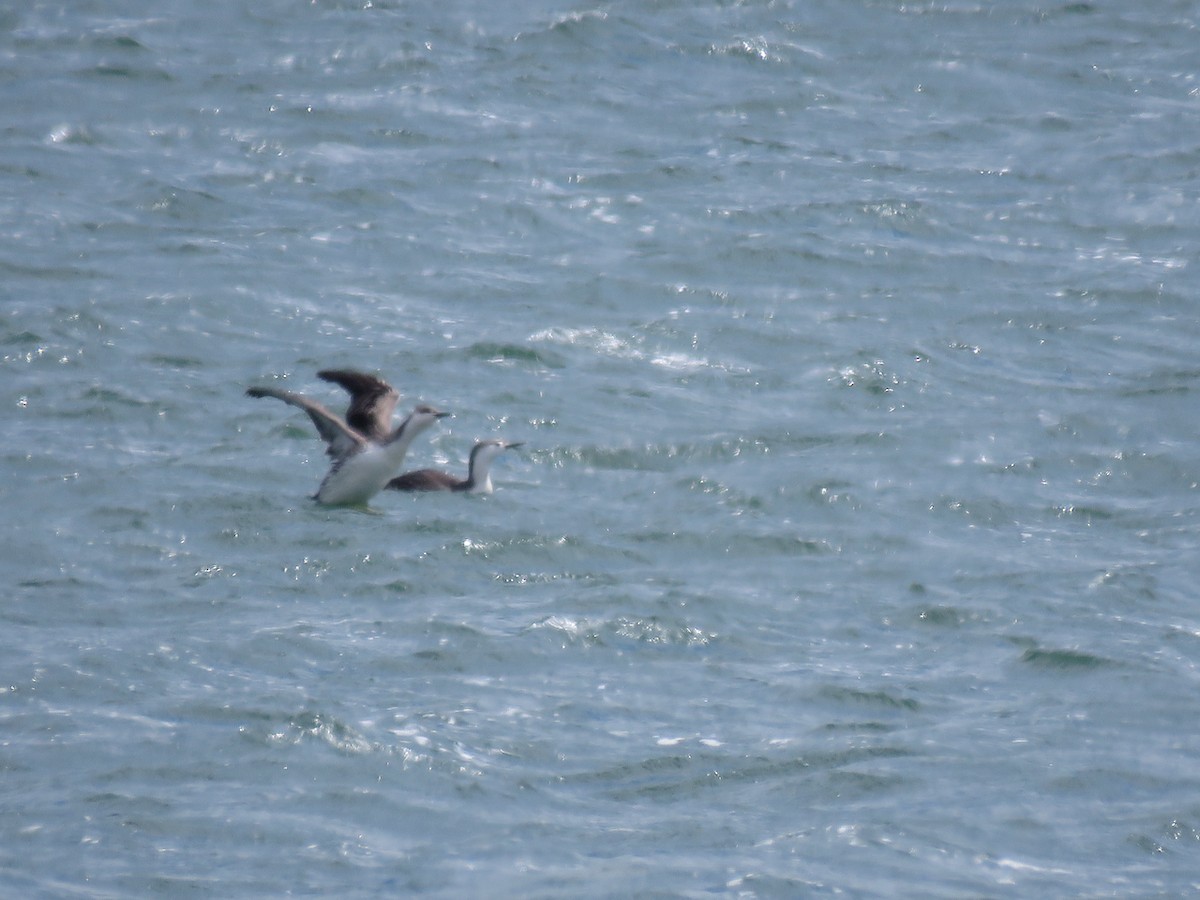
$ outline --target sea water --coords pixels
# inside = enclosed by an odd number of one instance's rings
[[[1200,238],[1200,12],[1194,2],[527,2],[31,2],[0,11],[0,561],[0,890],[8,897],[245,896],[1182,896],[1200,888],[1200,314],[1195,267]],[[492,496],[380,494],[367,509],[321,508],[310,499],[329,464],[303,412],[243,393],[254,384],[302,392],[340,412],[346,399],[315,372],[358,367],[454,414],[414,444],[407,463],[462,472],[472,442],[489,436],[525,443],[496,463]]]

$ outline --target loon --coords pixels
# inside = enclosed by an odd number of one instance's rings
[[[319,502],[328,505],[362,505],[387,485],[388,481],[401,466],[410,444],[418,435],[448,413],[424,404],[417,405],[394,430],[390,430],[390,420],[399,395],[392,387],[372,376],[340,371],[325,371],[320,377],[339,384],[351,392],[352,399],[346,420],[332,413],[319,403],[300,394],[273,388],[253,387],[246,390],[250,397],[273,397],[305,411],[328,446],[326,451],[335,460],[313,497]],[[347,419],[355,421],[359,427],[352,426]]]
[[[389,489],[404,491],[453,491],[471,493],[492,493],[493,487],[490,476],[490,467],[493,460],[505,450],[522,446],[521,442],[508,442],[492,439],[477,442],[471,451],[467,479],[459,479],[448,473],[432,469],[425,469],[409,472],[392,479],[385,485]]]

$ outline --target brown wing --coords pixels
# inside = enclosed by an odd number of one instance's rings
[[[399,393],[387,383],[375,376],[350,370],[322,370],[317,373],[320,379],[339,385],[352,396],[346,415],[346,422],[355,430],[373,440],[381,441],[391,433],[394,410],[400,398]]]
[[[257,398],[272,397],[305,411],[316,427],[322,439],[328,444],[327,451],[330,456],[343,457],[359,449],[366,442],[363,436],[351,427],[343,420],[318,403],[300,394],[274,388],[252,387],[247,390],[247,395]]]

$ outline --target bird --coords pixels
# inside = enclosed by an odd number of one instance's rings
[[[305,411],[327,445],[327,452],[334,460],[314,496],[317,502],[327,505],[363,505],[384,488],[400,467],[411,443],[419,434],[449,414],[426,404],[417,404],[393,431],[390,426],[393,411],[400,395],[382,380],[361,373],[328,370],[318,374],[324,379],[339,384],[352,394],[346,420],[331,412],[318,402],[298,393],[267,387],[250,387],[246,393],[254,398],[273,397]],[[358,427],[351,425],[347,419],[352,419]]]
[[[469,459],[467,479],[457,478],[449,473],[433,469],[422,469],[405,473],[388,481],[386,488],[401,491],[450,491],[472,493],[491,493],[493,489],[490,473],[490,467],[493,460],[505,450],[522,446],[522,442],[507,442],[500,440],[490,439],[477,442],[472,449]]]

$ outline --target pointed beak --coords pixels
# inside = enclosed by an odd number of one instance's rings
[[[505,444],[505,449],[513,449],[518,448],[524,446],[524,442],[509,442]]]

